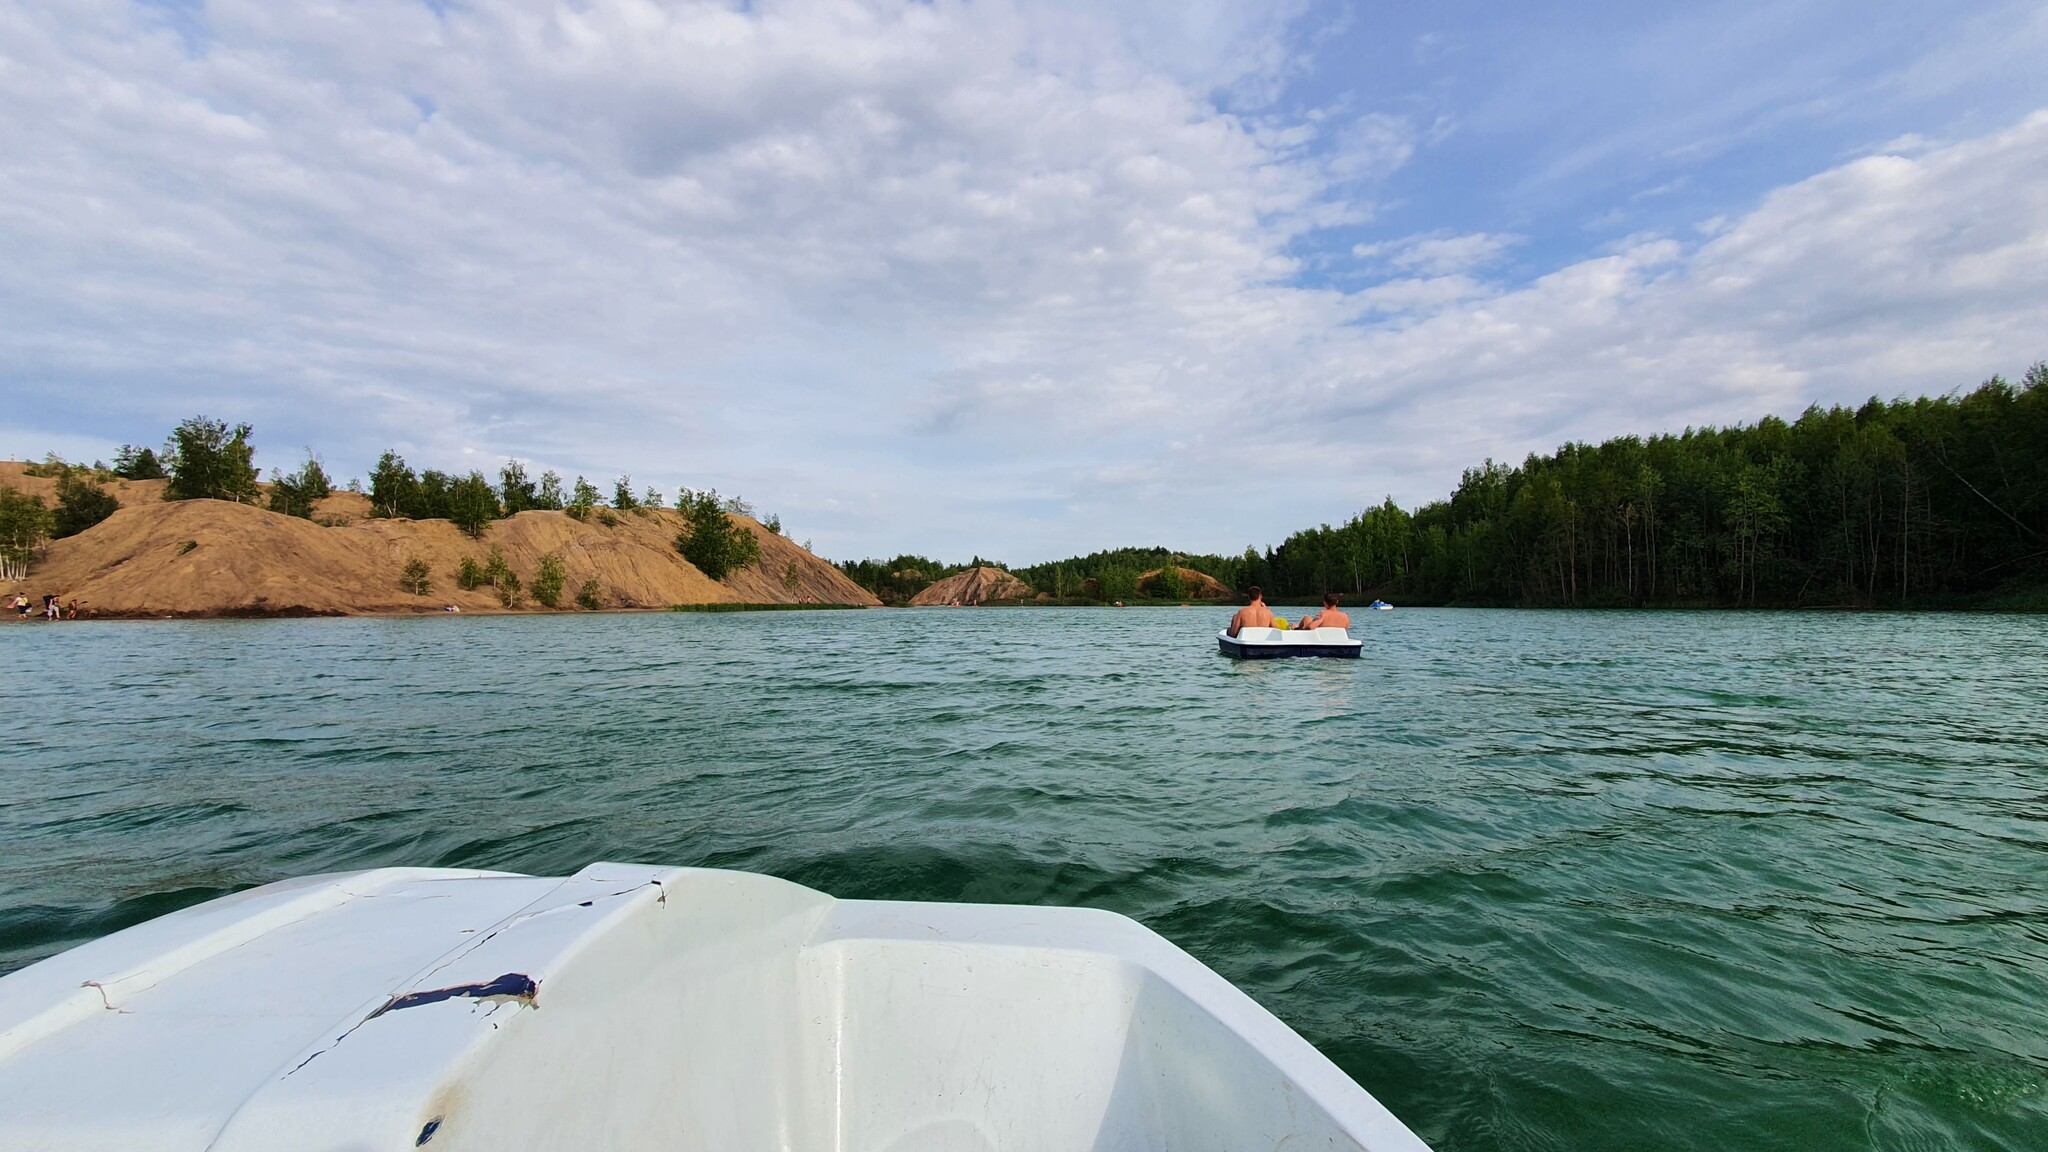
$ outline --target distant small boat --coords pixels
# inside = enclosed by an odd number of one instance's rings
[[[10,1148],[257,1152],[540,1150],[998,1149],[1085,1150],[1301,1148],[1345,1152],[1429,1152],[1409,1129],[1300,1036],[1202,963],[1126,917],[1098,909],[842,900],[768,876],[716,870],[597,863],[566,879],[453,869],[394,868],[293,879],[214,900],[114,933],[0,978],[0,1145]]]
[[[1244,627],[1236,637],[1229,636],[1227,629],[1218,634],[1219,649],[1224,655],[1239,659],[1256,659],[1296,657],[1360,658],[1363,642],[1349,637],[1347,629],[1336,627],[1287,630],[1269,627]]]
[[[1392,611],[1394,606],[1382,600],[1375,600],[1368,605],[1371,610]]]

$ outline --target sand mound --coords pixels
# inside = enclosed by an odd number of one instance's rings
[[[1193,569],[1177,567],[1186,591],[1180,599],[1195,600],[1227,600],[1233,598],[1232,591],[1213,577]],[[1156,596],[1155,583],[1164,570],[1163,568],[1142,573],[1138,584],[1141,595]]]
[[[1029,585],[1011,573],[998,568],[984,566],[970,569],[935,583],[917,594],[911,601],[912,606],[977,605],[995,600],[1013,600],[1029,597],[1032,591]]]
[[[101,616],[226,615],[311,615],[435,611],[452,604],[466,611],[504,611],[499,596],[488,587],[463,592],[456,585],[456,567],[465,556],[482,563],[495,546],[524,585],[529,585],[543,553],[560,553],[567,577],[561,603],[567,609],[586,580],[595,580],[601,607],[658,608],[676,604],[804,602],[871,605],[879,603],[831,565],[746,518],[737,518],[762,541],[763,561],[714,582],[679,555],[672,545],[682,519],[668,510],[620,514],[609,527],[596,517],[581,523],[561,512],[527,512],[492,524],[474,541],[446,521],[377,520],[360,517],[362,497],[339,493],[320,506],[331,526],[239,504],[207,500],[172,502],[138,496],[138,500],[82,534],[52,543],[27,580],[0,590],[74,598]],[[400,588],[401,570],[415,557],[429,565],[430,591],[417,597]]]
[[[27,494],[41,497],[46,506],[55,508],[57,480],[53,477],[28,476],[24,470],[30,465],[22,462],[0,461],[0,483]],[[101,484],[103,488],[113,495],[123,507],[160,502],[168,480],[135,481],[116,479]]]

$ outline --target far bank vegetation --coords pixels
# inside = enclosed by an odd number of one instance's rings
[[[777,542],[772,571],[764,558],[762,527],[782,541],[780,517],[749,524],[753,509],[744,499],[683,487],[671,499],[661,489],[621,476],[604,489],[583,475],[568,479],[552,469],[533,474],[521,460],[506,460],[495,472],[416,470],[396,449],[382,453],[363,481],[337,481],[311,450],[291,469],[275,468],[263,480],[251,425],[198,415],[177,425],[160,448],[124,444],[111,463],[73,464],[53,455],[15,471],[29,492],[0,479],[0,576],[11,583],[24,582],[56,542],[90,531],[132,503],[154,506],[217,500],[333,527],[407,521],[445,521],[477,546],[474,554],[451,556],[444,536],[384,532],[391,557],[385,587],[422,602],[412,610],[438,607],[425,601],[439,591],[487,592],[500,606],[592,611],[609,606],[668,607],[672,599],[648,602],[649,589],[669,587],[675,599],[874,603],[803,545]],[[516,548],[499,548],[492,525],[531,512],[560,514],[587,526],[574,532],[528,527],[508,538]],[[655,541],[714,583],[741,581],[727,588],[680,584],[649,566],[647,547]],[[622,601],[604,581],[601,561],[610,562],[640,588]],[[588,531],[620,529],[630,523],[635,529],[612,544],[592,539]],[[201,544],[189,539],[166,558],[184,561]],[[252,607],[224,606],[214,611],[264,611],[260,594]],[[379,604],[390,597],[369,592],[359,599]],[[261,562],[282,562],[274,552],[255,556]],[[157,599],[181,601],[174,586]],[[303,560],[334,571],[337,561]],[[192,612],[207,613],[202,596]]]
[[[1409,511],[1386,499],[1342,522],[1295,531],[1276,547],[1233,555],[1169,553],[1165,548],[1111,550],[1008,570],[1053,602],[1177,601],[1191,594],[1183,568],[1239,594],[1257,584],[1272,598],[1308,603],[1326,591],[1414,604],[1556,607],[1662,606],[2048,609],[2048,364],[2036,363],[2015,383],[2000,377],[1938,397],[1871,399],[1858,406],[1810,407],[1792,421],[1769,416],[1750,424],[1570,444],[1512,465],[1489,460],[1467,470],[1452,494]],[[907,603],[927,587],[987,560],[961,565],[903,555],[841,563],[846,575],[888,603]]]

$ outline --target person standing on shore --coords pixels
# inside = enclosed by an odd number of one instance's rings
[[[1250,600],[1248,605],[1238,610],[1229,623],[1227,634],[1232,637],[1237,637],[1244,627],[1271,627],[1275,618],[1263,600],[1262,588],[1253,586],[1247,590]]]

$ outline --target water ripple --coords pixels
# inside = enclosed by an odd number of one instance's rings
[[[2018,617],[1401,611],[1362,619],[1368,660],[1237,665],[1214,656],[1210,611],[1079,610],[212,622],[0,627],[18,696],[0,798],[0,971],[199,900],[291,874],[395,864],[473,866],[560,875],[602,858],[765,870],[848,897],[1031,902],[1109,907],[1139,917],[1221,971],[1307,1035],[1440,1149],[2048,1148],[2048,791],[2048,621]]]

